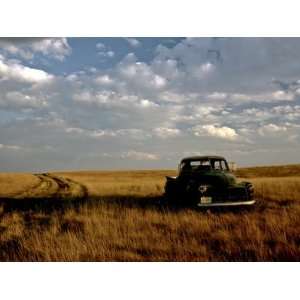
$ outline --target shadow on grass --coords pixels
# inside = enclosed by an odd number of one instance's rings
[[[10,239],[2,241],[0,241],[0,261],[3,262],[19,261],[19,262],[23,261],[32,262],[41,261],[45,261],[45,258],[42,252],[38,251],[30,251],[25,248],[22,242],[22,239],[18,237],[11,237]]]
[[[64,211],[70,209],[79,209],[83,206],[92,207],[102,205],[122,208],[135,208],[144,209],[163,210],[169,207],[164,202],[164,196],[136,196],[134,195],[130,196],[110,195],[108,196],[95,196],[83,198],[34,198],[25,198],[21,199],[9,198],[0,198],[0,205],[2,208],[3,213],[12,212],[14,211],[25,212],[29,211],[51,213],[57,211]],[[180,209],[177,207],[173,209]]]
[[[145,196],[127,195],[109,195],[107,196],[94,196],[82,198],[26,198],[22,199],[6,198],[0,198],[0,204],[3,210],[3,213],[15,211],[19,211],[24,212],[29,211],[51,213],[57,211],[63,212],[71,208],[77,210],[86,205],[90,207],[102,205],[115,207],[119,209],[126,208],[130,208],[161,211],[173,211],[173,212],[185,210],[191,210],[201,212],[212,212],[217,213],[228,212],[239,213],[242,211],[250,211],[255,207],[224,207],[202,208],[198,208],[195,204],[189,203],[182,205],[168,204],[163,195],[152,196],[150,195]]]

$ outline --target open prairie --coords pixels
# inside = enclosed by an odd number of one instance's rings
[[[176,171],[91,171],[38,174],[0,173],[0,261],[7,261],[300,261],[300,165],[263,167],[238,169],[236,173],[239,179],[246,178],[255,185],[255,197],[258,201],[255,207],[246,209],[206,210],[168,207],[164,205],[162,196],[166,175],[174,175]]]

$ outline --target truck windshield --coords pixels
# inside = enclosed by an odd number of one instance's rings
[[[224,160],[213,160],[212,163],[213,169],[218,170],[228,171],[229,169],[226,161]]]
[[[228,166],[225,160],[214,160],[207,159],[203,160],[197,160],[185,161],[181,163],[180,167],[180,171],[183,172],[188,172],[207,171],[212,169],[216,170],[219,170],[228,171]]]

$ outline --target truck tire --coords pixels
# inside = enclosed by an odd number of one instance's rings
[[[247,195],[249,200],[252,200],[254,197],[254,189],[252,183],[248,182],[246,182],[246,189]]]

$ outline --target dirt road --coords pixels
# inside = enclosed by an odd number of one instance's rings
[[[88,198],[88,192],[85,186],[71,179],[48,173],[44,173],[40,174],[32,174],[38,180],[34,180],[35,184],[21,192],[8,197],[4,197],[0,198],[0,203],[3,207],[3,211],[21,210],[25,210],[37,208],[54,209],[62,207],[66,207],[70,204],[73,204],[81,202]]]
[[[27,190],[23,192],[18,194],[14,197],[15,199],[34,198],[46,198],[56,199],[79,198],[87,198],[88,194],[86,187],[72,180],[58,176],[48,173],[41,174],[34,174],[38,179],[38,183],[34,186]]]

